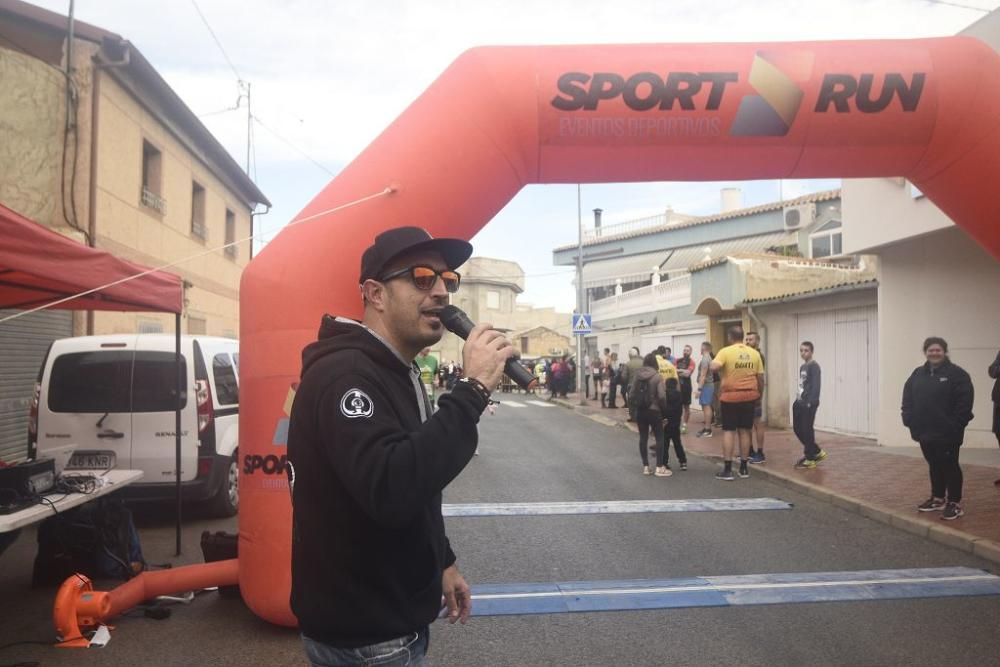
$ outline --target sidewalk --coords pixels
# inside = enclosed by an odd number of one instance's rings
[[[967,450],[962,453],[964,480],[963,517],[951,522],[940,521],[940,513],[918,513],[914,507],[930,495],[927,466],[917,447],[880,447],[870,440],[817,432],[817,441],[830,456],[814,470],[797,470],[792,466],[802,455],[802,448],[791,431],[768,429],[765,438],[766,464],[751,466],[751,475],[760,475],[809,495],[881,522],[959,549],[1000,564],[1000,490],[992,484],[1000,475],[1000,450]],[[582,407],[575,393],[565,399],[556,399],[557,403],[603,424],[638,431],[623,407],[616,409],[601,408],[598,401],[590,400]],[[722,432],[716,428],[712,438],[695,438],[703,420],[700,411],[692,410],[688,433],[682,437],[685,450],[693,455],[721,460]]]

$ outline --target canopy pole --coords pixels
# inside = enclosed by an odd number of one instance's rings
[[[175,556],[181,556],[181,514],[182,510],[181,503],[181,417],[182,395],[184,380],[184,365],[181,353],[181,313],[177,312],[175,318],[176,390],[175,421],[175,485],[176,507],[176,529],[175,533],[176,551]]]

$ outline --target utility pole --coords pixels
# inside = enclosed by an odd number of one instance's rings
[[[582,269],[583,265],[582,220],[582,202],[581,185],[578,183],[578,246],[576,280],[577,284],[577,314],[582,315],[585,307]],[[577,340],[577,388],[578,400],[580,405],[586,405],[583,383],[586,371],[583,367],[584,360],[583,349],[583,335],[574,333]]]

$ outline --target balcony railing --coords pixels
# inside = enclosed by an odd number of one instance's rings
[[[158,212],[162,215],[165,215],[166,211],[166,200],[152,191],[147,187],[143,185],[141,192],[141,204]]]
[[[689,274],[671,280],[648,286],[596,301],[591,304],[591,310],[594,322],[599,325],[600,322],[628,316],[633,316],[691,304],[691,278]]]

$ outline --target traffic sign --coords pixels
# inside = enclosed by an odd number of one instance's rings
[[[592,333],[592,315],[588,313],[584,313],[582,314],[574,314],[572,320],[572,327],[574,335],[582,335]]]

